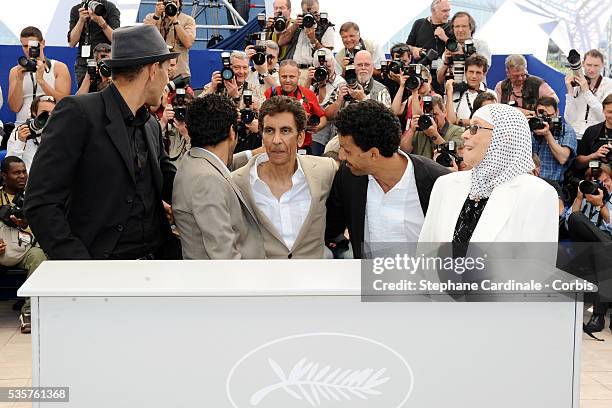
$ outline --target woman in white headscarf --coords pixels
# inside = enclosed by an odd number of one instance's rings
[[[525,116],[513,107],[500,104],[489,104],[476,111],[469,127],[464,134],[464,160],[473,170],[453,173],[438,178],[432,190],[429,206],[419,240],[421,242],[452,242],[456,244],[467,244],[471,242],[558,242],[558,198],[555,189],[544,181],[530,174],[534,168],[532,156],[531,133]]]

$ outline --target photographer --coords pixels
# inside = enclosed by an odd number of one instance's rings
[[[23,29],[20,34],[20,39],[25,56],[19,58],[18,64],[10,70],[9,79],[8,104],[11,110],[16,114],[15,125],[23,124],[30,115],[30,107],[33,100],[36,96],[49,95],[59,102],[62,98],[69,95],[71,91],[71,80],[69,71],[66,65],[62,62],[46,58],[44,53],[45,43],[41,32],[38,28],[29,26]]]
[[[388,89],[382,84],[373,78],[374,70],[374,61],[371,53],[365,49],[356,53],[354,60],[354,67],[356,77],[356,81],[351,80],[348,74],[350,70],[346,69],[344,78],[347,84],[341,85],[339,91],[342,97],[345,102],[370,100],[374,100],[383,104],[387,107],[391,107],[391,98]]]
[[[391,106],[392,111],[399,117],[403,127],[406,128],[413,115],[418,115],[422,113],[423,97],[436,95],[431,86],[431,75],[429,71],[426,67],[421,66],[421,70],[419,82],[420,86],[408,89],[407,82],[410,77],[404,73],[400,74],[400,85]],[[406,90],[410,91],[411,93],[407,100],[404,98]]]
[[[3,181],[0,196],[0,265],[11,267],[16,266],[26,270],[28,278],[47,257],[38,245],[23,215],[23,208],[24,190],[29,176],[25,165],[21,159],[13,156],[7,156],[2,162],[0,167]],[[22,333],[30,333],[31,328],[30,315],[30,299],[27,298],[21,311],[20,320]]]
[[[95,73],[92,77],[89,71],[94,69],[93,64],[90,69],[89,66],[79,88],[75,94],[78,95],[94,92],[98,92],[106,88],[110,84],[111,78],[111,70],[101,61],[111,57],[111,46],[105,43],[101,43],[96,46],[94,50],[95,66]]]
[[[532,143],[533,153],[537,154],[541,161],[540,177],[548,181],[552,181],[562,183],[564,178],[564,172],[570,165],[575,155],[577,144],[576,136],[571,126],[565,126],[563,119],[559,116],[558,103],[554,98],[548,97],[543,97],[538,99],[536,106],[537,116],[529,119],[529,124],[532,131]]]
[[[372,57],[374,70],[372,75],[379,77],[382,63],[385,59],[385,55],[381,47],[373,42],[361,37],[359,26],[353,22],[345,22],[340,28],[340,35],[344,46],[337,52],[335,57],[338,65],[342,70],[342,77],[345,73],[346,67],[354,63],[354,59],[357,53],[362,50],[369,51]]]
[[[50,96],[35,97],[31,105],[31,117],[23,124],[16,127],[7,140],[7,156],[14,156],[23,160],[26,166],[27,171],[29,171],[32,161],[41,141],[41,135],[57,102]]]
[[[335,62],[332,52],[328,49],[321,49],[316,52],[313,62],[314,66],[309,69],[308,81],[307,84],[317,97],[320,105],[325,111],[325,115],[328,119],[328,125],[313,135],[312,154],[319,156],[323,154],[326,145],[336,132],[335,126],[330,119],[334,118],[343,104],[344,99],[339,97],[339,87],[347,82],[339,75],[337,75],[334,68]]]
[[[476,23],[473,17],[467,12],[461,11],[455,14],[451,20],[450,24],[453,31],[453,37],[447,41],[445,50],[442,57],[443,65],[437,70],[436,77],[439,84],[444,84],[447,76],[453,76],[456,68],[460,73],[464,73],[465,62],[469,57],[477,53],[485,58],[489,66],[491,62],[491,53],[486,41],[472,38],[476,30]],[[464,82],[456,78],[456,83]]]
[[[429,17],[418,19],[414,22],[410,33],[406,42],[411,48],[414,60],[419,61],[422,57],[422,52],[428,50],[435,50],[440,57],[444,51],[446,43],[452,35],[452,28],[449,22],[451,7],[450,2],[445,0],[433,0],[430,7],[431,13]],[[440,94],[444,91],[442,83],[437,82],[436,70],[443,64],[440,58],[431,63],[431,71],[434,80],[432,85],[436,92]]]
[[[391,61],[383,62],[381,69],[381,76],[380,81],[389,91],[392,100],[394,99],[399,89],[400,83],[400,73],[394,72],[398,70],[396,68],[392,72],[389,67],[393,64],[401,69],[401,68],[409,65],[412,60],[412,55],[409,47],[404,43],[393,44],[390,50]],[[409,98],[409,93],[405,93],[404,98],[405,99]]]
[[[266,40],[265,44],[266,52],[266,63],[259,65],[254,62],[246,81],[249,85],[251,89],[257,89],[257,94],[262,94],[269,88],[279,85],[278,66],[278,57],[280,49],[278,45],[273,40]],[[256,53],[255,47],[251,45],[246,47],[245,52],[252,61],[253,57]]]
[[[606,286],[610,280],[610,254],[607,250],[612,240],[612,224],[609,219],[612,211],[612,199],[610,195],[612,188],[612,175],[609,165],[602,165],[598,162],[594,162],[592,167],[587,170],[584,181],[580,183],[577,196],[572,205],[565,214],[566,226],[571,237],[574,242],[608,243],[607,247],[591,245],[584,257],[580,257],[578,262],[583,265],[594,267],[595,276],[599,289],[594,302],[593,313],[584,330],[590,333],[602,331],[605,323],[605,315],[609,308],[610,293]]]
[[[196,26],[194,18],[182,12],[183,0],[158,0],[156,6],[155,12],[149,14],[144,18],[143,23],[155,26],[163,37],[171,52],[176,52],[180,53],[177,59],[177,75],[183,75],[188,78],[191,76],[189,65],[189,49],[193,46],[196,36]]]
[[[274,0],[273,5],[274,15],[269,17],[266,29],[266,39],[273,41],[278,44],[280,48],[278,56],[279,61],[286,59],[288,49],[288,45],[280,46],[281,41],[285,44],[288,44],[289,39],[291,38],[287,30],[294,22],[291,18],[291,0]]]
[[[233,72],[233,77],[229,80],[223,79],[221,70],[213,72],[210,83],[205,85],[201,96],[214,93],[219,93],[232,99],[239,108],[243,108],[244,106],[242,97],[245,90],[253,91],[255,106],[259,106],[263,98],[261,93],[261,88],[252,87],[246,80],[250,70],[249,65],[250,60],[246,53],[239,51],[232,51],[229,57],[229,66],[227,62],[223,63]]]
[[[523,55],[517,54],[512,54],[507,57],[505,63],[507,78],[497,83],[495,89],[498,101],[503,104],[512,104],[527,116],[533,116],[535,113],[535,106],[538,99],[545,96],[554,97],[557,101],[559,100],[553,89],[542,79],[528,74],[527,67],[527,62]]]
[[[292,59],[297,63],[300,70],[300,84],[305,86],[308,74],[308,68],[311,66],[314,53],[319,49],[325,48],[333,50],[334,46],[334,33],[333,24],[326,18],[322,19],[319,10],[319,4],[318,0],[302,0],[301,3],[302,14],[297,15],[297,20],[287,28],[286,32],[279,39],[279,46],[287,46],[287,51],[284,59]],[[305,15],[309,18],[304,19]]]
[[[107,0],[81,0],[77,5],[73,6],[70,12],[69,30],[67,35],[69,47],[73,48],[78,45],[77,56],[75,64],[75,74],[78,86],[80,86],[87,71],[87,60],[95,57],[95,49],[99,44],[112,42],[112,31],[120,26],[120,11],[113,3]]]
[[[423,115],[416,115],[412,117],[409,128],[402,135],[400,143],[400,148],[407,153],[411,153],[433,159],[434,150],[437,145],[442,145],[450,141],[463,145],[463,128],[448,123],[445,108],[442,97],[436,95],[425,101],[423,108]]]
[[[566,121],[571,124],[579,138],[582,138],[586,128],[604,120],[602,102],[606,96],[612,93],[612,79],[601,76],[601,72],[604,65],[604,55],[595,48],[585,53],[582,66],[572,73],[567,75],[565,81],[567,89],[565,116]]]
[[[286,96],[296,99],[304,108],[307,120],[306,124],[305,133],[302,143],[297,147],[304,152],[311,155],[312,135],[320,131],[327,126],[327,119],[324,110],[320,105],[317,97],[314,92],[307,88],[303,87],[298,83],[299,71],[297,64],[292,60],[285,60],[281,62],[279,72],[281,84],[280,86],[268,89],[265,93],[266,100],[276,96]],[[314,116],[319,117],[318,122],[312,119]]]
[[[465,83],[461,86],[457,86],[454,79],[447,80],[445,86],[446,92],[446,107],[449,122],[464,127],[469,125],[471,117],[476,110],[474,103],[478,95],[484,92],[489,93],[495,98],[496,96],[495,92],[487,88],[483,81],[488,69],[488,63],[485,57],[478,54],[474,54],[465,60]]]
[[[574,168],[580,173],[586,168],[590,161],[599,160],[607,163],[612,161],[612,93],[602,101],[603,111],[605,119],[603,122],[589,127],[585,130],[583,137],[579,140],[577,155]]]

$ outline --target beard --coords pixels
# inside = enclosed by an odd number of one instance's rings
[[[361,73],[357,75],[357,76],[359,83],[362,85],[366,84],[372,77],[369,73]]]

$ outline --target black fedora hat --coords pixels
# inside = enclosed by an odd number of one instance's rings
[[[151,25],[140,25],[134,26],[120,27],[113,31],[111,51],[111,58],[103,61],[111,68],[150,64],[156,62],[161,62],[169,59],[178,57],[181,53],[173,52],[169,52],[168,46],[155,26]]]

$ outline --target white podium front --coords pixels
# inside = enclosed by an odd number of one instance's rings
[[[378,407],[579,408],[580,352],[583,305],[577,294],[573,301],[546,302],[474,303],[411,302],[369,303],[360,301],[360,261],[178,261],[44,262],[19,291],[20,296],[32,296],[33,386],[69,387],[69,402],[33,406],[92,408],[144,407],[148,408],[347,407]]]

